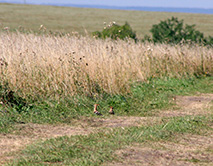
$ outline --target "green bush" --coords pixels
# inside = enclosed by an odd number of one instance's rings
[[[163,43],[174,43],[176,44],[182,42],[180,41],[188,42],[201,43],[211,45],[209,44],[213,44],[213,42],[212,37],[206,38],[205,39],[204,34],[199,31],[198,32],[195,28],[195,25],[187,25],[187,24],[184,26],[183,20],[180,20],[179,22],[178,18],[173,17],[170,19],[168,19],[164,21],[162,21],[158,24],[153,25],[150,31],[152,34],[152,41],[156,43],[156,42]]]
[[[1,105],[3,105],[5,107],[11,107],[15,109],[16,111],[20,113],[20,112],[25,111],[25,112],[28,111],[31,106],[28,105],[25,99],[17,95],[15,92],[10,89],[8,83],[6,83],[3,85],[0,84],[0,99]]]
[[[206,45],[210,45],[213,46],[213,37],[211,36],[210,36],[206,38]]]
[[[115,40],[119,39],[123,40],[128,39],[130,38],[135,40],[135,42],[137,41],[136,34],[132,29],[128,23],[127,22],[122,26],[118,25],[115,23],[110,23],[106,28],[105,26],[102,32],[99,31],[93,32],[93,36],[97,38],[101,38],[103,39],[110,38]]]

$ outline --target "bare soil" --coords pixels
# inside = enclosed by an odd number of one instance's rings
[[[104,128],[125,127],[132,126],[147,125],[156,123],[160,123],[161,122],[161,118],[159,118],[155,117],[151,119],[146,117],[120,117],[114,116],[116,117],[112,117],[109,119],[99,119],[95,118],[85,119],[81,120],[80,125],[75,126],[61,125],[38,124],[31,124],[33,123],[25,124],[20,124],[16,126],[16,130],[11,134],[0,134],[0,164],[4,163],[8,160],[13,158],[14,157],[12,152],[16,152],[24,148],[28,145],[40,141],[47,139],[52,138],[63,136],[82,135],[84,135],[92,133]]]
[[[151,144],[138,145],[130,147],[114,152],[121,158],[121,162],[108,163],[105,165],[116,166],[151,166],[156,166],[154,165],[162,166],[166,165],[177,166],[183,166],[206,165],[213,165],[213,133],[207,133],[207,136],[193,135],[188,134],[182,135],[177,136],[176,142],[151,142]],[[173,110],[163,111],[159,112],[158,117],[173,117],[191,115],[207,115],[213,113],[212,104],[213,98],[213,94],[203,94],[199,96],[180,96],[174,97],[174,101],[179,107],[179,109]]]
[[[16,152],[22,149],[28,145],[36,142],[39,141],[47,139],[52,138],[63,136],[82,135],[88,134],[92,132],[92,130],[88,128],[74,127],[65,125],[63,126],[59,126],[35,124],[21,124],[16,126],[17,130],[12,134],[0,135],[0,164],[2,164],[6,161],[13,158],[13,154],[10,152]]]
[[[179,109],[172,110],[162,111],[158,114],[158,116],[167,117],[185,116],[188,115],[205,115],[212,114],[213,112],[212,108],[211,110],[213,98],[213,94],[202,94],[198,96],[179,96],[173,97],[174,102],[176,103],[179,108]]]
[[[169,117],[191,115],[205,115],[213,113],[211,109],[213,98],[213,94],[202,94],[198,96],[180,96],[174,97],[174,101],[180,108],[176,110],[161,111],[156,117],[123,117],[113,116],[107,119],[82,119],[78,126],[37,124],[18,124],[15,133],[9,134],[0,134],[0,165],[14,158],[14,154],[30,144],[32,144],[38,141],[61,136],[83,135],[95,132],[99,129],[103,128],[126,127],[130,126],[151,125],[155,123],[160,123],[163,117]],[[191,135],[189,136],[181,136],[181,139],[176,143],[161,142],[157,143],[155,147],[145,146],[147,147],[131,147],[115,152],[123,158],[125,162],[119,163],[112,163],[109,165],[193,165],[197,162],[205,165],[210,163],[208,162],[213,162],[213,157],[212,153],[208,153],[206,149],[212,152],[213,146],[212,142],[213,138],[212,135],[208,137]],[[165,149],[156,149],[156,147],[161,147],[162,145]]]
[[[94,124],[93,122],[92,127],[104,127],[108,128],[123,127],[135,126],[148,125],[152,125],[156,123],[160,123],[162,118],[156,117],[120,117],[117,116],[106,119],[94,119]]]
[[[121,158],[121,162],[113,163],[106,165],[115,166],[120,166],[120,165],[124,166],[141,165],[146,166],[157,165],[162,166],[166,165],[177,166],[181,166],[208,165],[212,165],[213,161],[213,153],[211,152],[213,149],[213,135],[208,136],[192,135],[187,134],[185,135],[178,136],[178,140],[175,142],[152,142],[152,144],[147,144],[130,147],[117,151],[116,154]]]

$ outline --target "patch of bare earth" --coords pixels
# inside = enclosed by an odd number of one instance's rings
[[[116,116],[106,119],[93,119],[91,124],[89,124],[93,127],[104,127],[108,128],[123,127],[135,126],[148,125],[152,125],[158,123],[160,123],[162,118],[156,117],[121,117]]]
[[[126,149],[119,150],[115,152],[121,159],[121,162],[107,163],[107,165],[114,166],[124,166],[128,165],[129,166],[133,165],[135,166],[139,165],[148,166],[152,166],[156,165],[161,166],[167,165],[176,166],[182,166],[187,165],[185,166],[202,165],[212,165],[213,161],[213,134],[211,132],[208,136],[192,135],[187,134],[177,136],[176,142],[151,142],[151,144],[144,144],[144,146],[140,145],[126,148]],[[160,117],[171,117],[191,115],[205,115],[212,114],[212,108],[213,94],[203,94],[199,96],[180,96],[174,97],[174,101],[181,108],[177,110],[162,111],[157,115]]]
[[[151,142],[151,144],[147,144],[135,146],[120,150],[115,153],[121,158],[121,162],[117,162],[106,165],[115,166],[135,166],[139,165],[148,166],[152,166],[156,165],[161,166],[167,165],[176,166],[182,166],[205,165],[212,165],[213,161],[213,153],[211,152],[213,148],[213,135],[209,136],[190,135],[186,134],[186,135],[179,136],[177,142],[162,142],[164,141],[156,142]]]
[[[150,119],[151,118],[141,117],[115,117],[117,116],[106,119],[102,119],[96,118],[84,119],[80,120],[79,126],[74,126],[62,125],[64,126],[57,125],[31,124],[33,123],[27,124],[20,124],[16,126],[16,128],[15,133],[11,134],[5,134],[7,135],[0,134],[0,164],[4,163],[8,160],[13,158],[14,154],[10,152],[16,152],[22,149],[28,145],[34,143],[38,141],[62,136],[83,135],[89,134],[89,133],[98,131],[99,129],[108,128],[121,127],[136,126],[143,125],[147,124],[147,125],[155,123],[159,123],[161,122],[161,118],[157,118],[157,117]]]
[[[205,115],[212,114],[213,112],[212,108],[211,110],[213,98],[213,94],[202,94],[198,96],[177,96],[173,98],[174,102],[180,107],[180,109],[164,111],[160,111],[160,112],[158,116],[167,117],[184,116],[189,115]]]
[[[51,125],[31,124],[22,124],[16,126],[17,130],[15,130],[15,133],[11,134],[5,134],[7,135],[1,134],[0,137],[0,164],[2,164],[6,161],[13,158],[13,154],[10,152],[15,152],[20,150],[24,148],[26,145],[31,144],[39,140],[44,140],[49,138],[53,138],[61,136],[83,135],[88,134],[92,132],[92,130],[88,128],[75,127],[69,126],[55,126]]]

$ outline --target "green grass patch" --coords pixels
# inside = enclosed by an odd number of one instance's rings
[[[185,95],[196,94],[197,92],[208,93],[213,93],[213,88],[212,84],[213,80],[212,77],[207,77],[198,79],[197,78],[185,79],[165,78],[167,79],[151,79],[145,83],[136,83],[132,85],[132,89],[130,94],[124,95],[117,95],[101,94],[98,96],[76,96],[68,98],[64,98],[57,100],[43,100],[32,103],[27,102],[26,106],[15,104],[13,103],[6,106],[1,106],[0,119],[0,132],[3,133],[7,131],[16,124],[23,123],[48,123],[52,124],[59,123],[63,123],[72,124],[74,119],[81,119],[82,116],[87,117],[91,117],[98,118],[93,112],[93,105],[96,103],[100,104],[99,110],[104,116],[100,118],[108,117],[109,106],[113,106],[115,110],[117,116],[154,116],[157,111],[154,110],[171,108],[175,104],[172,100],[172,96],[179,95]]]
[[[99,165],[105,162],[110,162],[113,160],[118,160],[117,156],[114,153],[116,150],[130,146],[136,143],[143,143],[147,141],[152,141],[167,140],[172,139],[178,134],[190,133],[193,134],[200,134],[204,132],[204,130],[212,130],[208,125],[212,120],[212,116],[208,117],[183,117],[168,119],[164,121],[159,125],[144,127],[135,127],[114,129],[113,131],[110,130],[84,136],[80,135],[80,136],[65,137],[61,137],[54,139],[50,139],[41,143],[34,145],[29,146],[21,155],[22,157],[16,161],[10,164],[13,165],[55,165],[59,164],[64,165]]]

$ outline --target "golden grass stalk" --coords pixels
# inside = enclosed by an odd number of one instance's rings
[[[1,81],[9,83],[10,88],[15,91],[19,91],[23,97],[29,96],[36,97],[55,97],[73,95],[81,93],[89,95],[93,95],[102,91],[113,94],[120,93],[125,93],[130,91],[131,82],[142,82],[151,77],[178,77],[211,74],[213,74],[213,48],[209,48],[202,46],[177,45],[173,46],[162,44],[138,43],[136,44],[132,41],[124,42],[126,41],[97,40],[89,37],[69,36],[58,37],[52,36],[37,36],[32,34],[6,33],[2,33],[0,39],[0,60],[1,64],[0,73]]]

